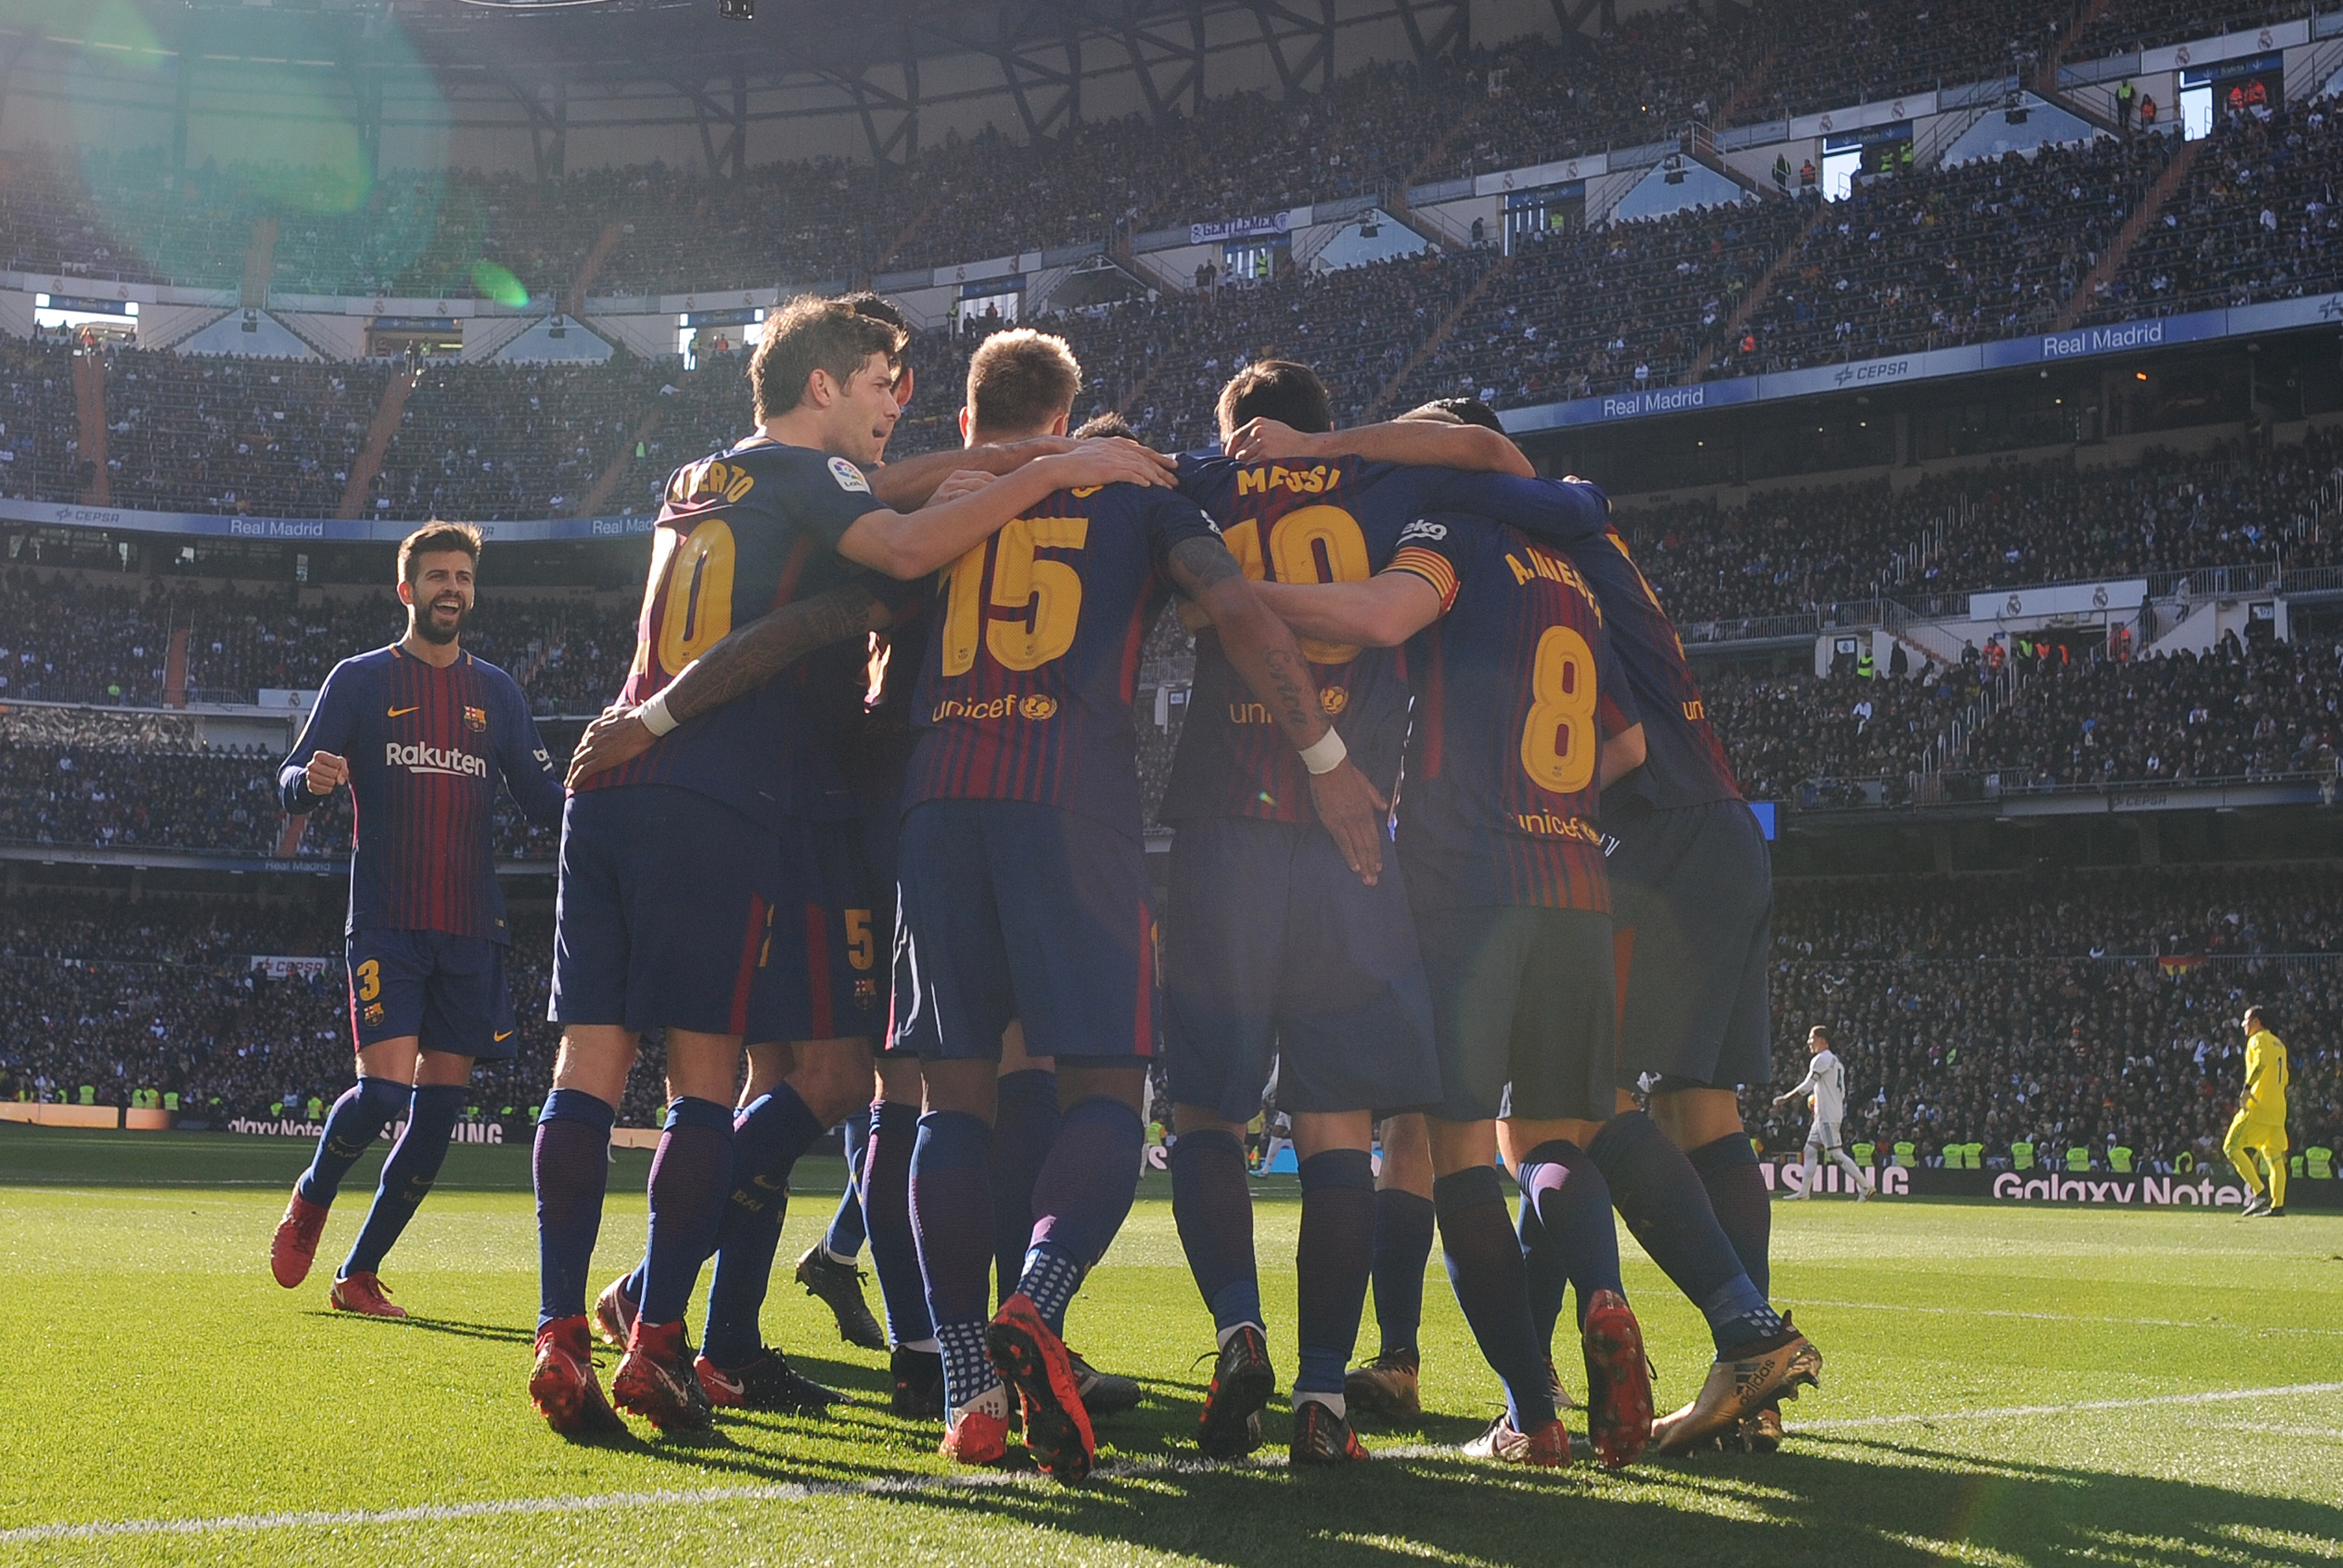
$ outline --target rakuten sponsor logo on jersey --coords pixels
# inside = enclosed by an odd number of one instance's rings
[[[1537,836],[1574,839],[1592,845],[1600,845],[1603,841],[1601,833],[1594,825],[1581,819],[1562,816],[1550,812],[1515,813],[1514,823],[1521,832]]]
[[[385,745],[385,766],[406,769],[410,772],[485,779],[488,773],[487,758],[455,749],[442,749],[420,742],[404,745],[391,740]]]

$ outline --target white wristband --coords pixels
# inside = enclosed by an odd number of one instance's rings
[[[1307,770],[1313,776],[1323,775],[1341,766],[1347,758],[1347,747],[1339,733],[1330,725],[1325,734],[1316,742],[1299,750],[1298,755]]]
[[[663,737],[676,729],[680,721],[670,716],[667,704],[667,689],[662,689],[638,707],[637,717],[654,737]]]

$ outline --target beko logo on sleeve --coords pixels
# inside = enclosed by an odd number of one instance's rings
[[[1448,531],[1446,526],[1426,519],[1419,519],[1409,524],[1400,534],[1398,542],[1403,544],[1415,540],[1439,541],[1444,539]]]

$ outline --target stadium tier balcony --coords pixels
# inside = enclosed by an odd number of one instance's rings
[[[2318,0],[2112,0],[2093,17],[2079,25],[2063,56],[2068,64],[2264,27],[2331,8]]]

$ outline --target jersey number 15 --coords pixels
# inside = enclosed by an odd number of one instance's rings
[[[1081,574],[1068,562],[1036,558],[1041,549],[1080,550],[1086,548],[1089,518],[1073,517],[1012,519],[990,541],[970,549],[950,568],[941,638],[941,673],[948,678],[967,674],[975,665],[980,643],[1005,669],[1031,671],[1066,654],[1075,640],[1082,597]]]

